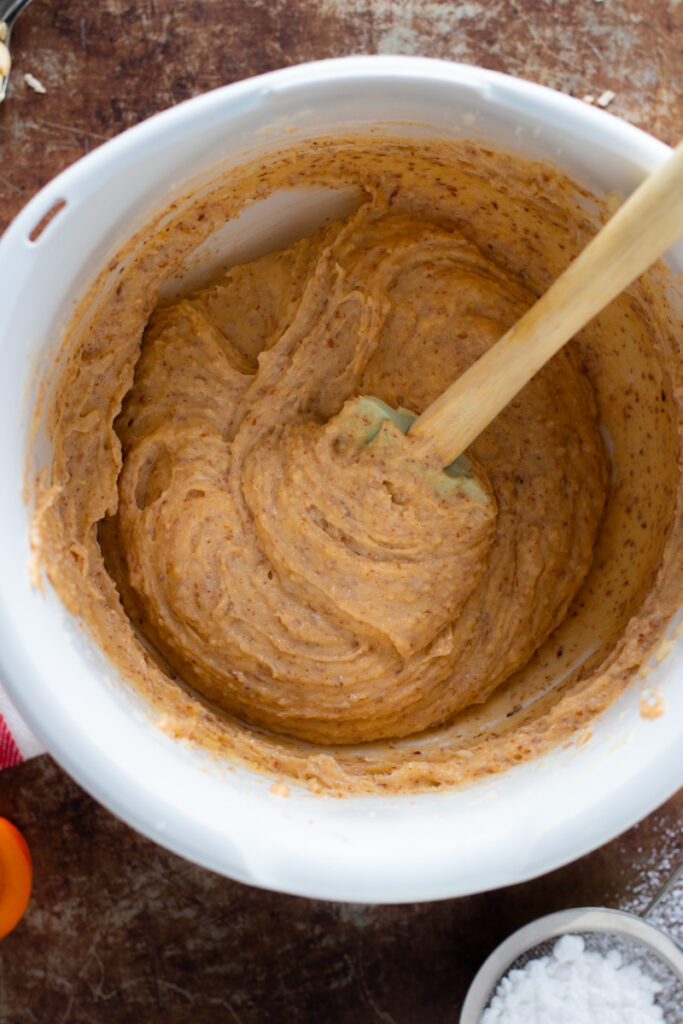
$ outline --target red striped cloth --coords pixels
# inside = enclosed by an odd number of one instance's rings
[[[0,715],[0,769],[13,766],[22,762],[23,758],[15,741],[3,717]]]
[[[14,766],[31,757],[45,751],[42,744],[25,723],[10,701],[0,682],[0,769]]]

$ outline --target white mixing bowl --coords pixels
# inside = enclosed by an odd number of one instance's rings
[[[49,586],[42,593],[29,582],[29,511],[21,497],[28,445],[35,465],[48,461],[50,451],[39,430],[35,444],[30,435],[37,385],[78,298],[114,252],[159,206],[217,165],[241,162],[251,152],[289,146],[299,136],[388,123],[491,141],[501,148],[555,161],[572,177],[598,193],[627,192],[670,154],[668,147],[611,116],[551,90],[480,69],[417,58],[357,57],[290,68],[223,88],[180,105],[121,135],[74,165],[39,193],[13,222],[0,243],[0,437],[0,529],[3,539],[3,567],[0,576],[0,672],[17,706],[62,766],[102,803],[141,832],[190,859],[233,878],[271,889],[329,899],[380,902],[411,901],[450,897],[519,882],[575,858],[618,834],[671,795],[683,781],[683,643],[679,641],[647,680],[661,688],[668,712],[654,721],[639,715],[640,685],[636,680],[594,725],[592,739],[463,790],[406,797],[325,799],[294,789],[287,800],[270,793],[271,779],[215,762],[158,731],[144,702],[124,687],[84,631],[71,620]],[[246,238],[225,244],[263,245],[263,225],[250,225]],[[65,203],[37,237],[34,228],[59,200]],[[669,255],[670,266],[683,271],[683,245]],[[286,231],[291,214],[281,211],[274,219]]]

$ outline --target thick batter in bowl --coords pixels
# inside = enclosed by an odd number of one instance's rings
[[[415,462],[360,446],[334,416],[359,394],[370,394],[418,413],[518,319],[595,230],[580,188],[550,168],[468,143],[358,136],[314,139],[228,174],[139,235],[97,282],[97,313],[74,318],[48,420],[56,452],[34,527],[38,555],[60,597],[92,630],[109,656],[161,710],[164,725],[265,770],[333,792],[395,791],[444,785],[495,772],[575,737],[624,688],[672,610],[659,588],[681,568],[662,557],[675,517],[677,425],[673,323],[653,279],[645,279],[619,298],[533,380],[472,446],[477,492],[436,493]],[[358,210],[292,245],[229,269],[216,284],[158,307],[158,290],[194,248],[259,197],[313,185],[358,191]],[[632,386],[614,389],[617,367],[628,368]],[[548,688],[548,661],[564,683]],[[611,450],[611,486],[602,430]]]

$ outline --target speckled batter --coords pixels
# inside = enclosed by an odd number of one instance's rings
[[[572,736],[621,690],[665,622],[675,583],[676,452],[678,441],[670,331],[651,285],[642,282],[618,300],[536,377],[471,447],[479,494],[434,489],[406,447],[360,446],[337,414],[354,395],[369,394],[419,413],[524,312],[594,229],[583,195],[551,170],[463,145],[377,138],[321,141],[238,171],[147,229],[107,271],[94,312],[77,315],[51,409],[55,457],[35,529],[42,561],[67,607],[84,618],[119,669],[163,709],[164,727],[278,775],[337,792],[391,790],[450,784],[503,768]],[[157,288],[212,231],[248,201],[301,183],[362,188],[356,212],[281,250],[232,268],[213,285],[155,310]],[[653,445],[640,466],[632,445],[648,435]],[[614,452],[611,488],[603,442],[601,425]]]

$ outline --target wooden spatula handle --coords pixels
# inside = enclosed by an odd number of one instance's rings
[[[672,245],[683,232],[683,145],[681,141],[670,158],[643,182],[542,297],[495,345],[459,378],[412,424],[409,434],[429,439],[447,466],[471,443],[547,361],[580,329]]]

